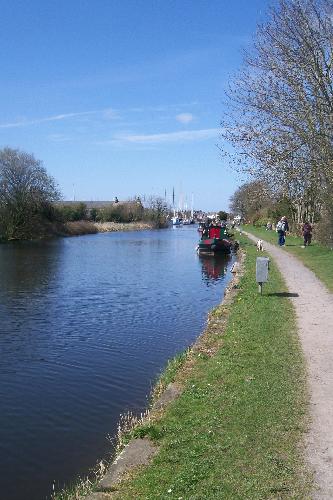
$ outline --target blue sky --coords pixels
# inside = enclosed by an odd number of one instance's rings
[[[221,159],[218,151],[220,121],[224,113],[223,94],[230,78],[241,64],[241,50],[250,42],[258,23],[264,19],[268,4],[267,0],[87,0],[12,0],[1,2],[0,35],[0,148],[7,146],[30,152],[43,161],[47,170],[57,181],[65,199],[73,199],[73,186],[76,199],[91,200],[126,199],[135,195],[164,195],[165,190],[170,201],[173,187],[177,196],[190,201],[193,192],[195,208],[207,210],[228,209],[229,198],[241,181]]]

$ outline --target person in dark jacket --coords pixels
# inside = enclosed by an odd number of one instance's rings
[[[312,227],[308,221],[307,221],[303,224],[302,229],[302,230],[304,241],[304,246],[310,245],[312,237]]]

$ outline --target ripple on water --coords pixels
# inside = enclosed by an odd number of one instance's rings
[[[146,405],[151,385],[169,358],[192,343],[203,328],[208,310],[221,300],[226,282],[225,269],[228,264],[225,260],[200,260],[194,251],[198,234],[192,227],[178,230],[150,231],[134,233],[114,233],[42,242],[4,245],[0,247],[0,310],[2,321],[0,332],[1,363],[0,368],[0,468],[2,472],[2,495],[13,500],[25,498],[44,499],[50,492],[54,478],[61,484],[86,471],[111,448],[106,436],[115,432],[119,414],[127,410],[142,410]]]

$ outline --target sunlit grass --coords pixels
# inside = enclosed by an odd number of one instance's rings
[[[331,249],[319,244],[314,240],[309,247],[303,248],[303,239],[295,236],[287,235],[285,250],[291,253],[301,260],[308,268],[312,270],[315,274],[327,287],[331,291],[333,291],[333,252]],[[273,244],[277,244],[278,237],[276,231],[267,231],[263,228],[259,228],[249,225],[244,227],[244,230],[249,232],[256,236]]]
[[[154,438],[160,446],[160,451],[152,464],[131,480],[124,482],[118,493],[112,492],[112,498],[135,499],[211,499],[310,498],[311,481],[303,461],[302,450],[302,441],[307,425],[307,398],[304,363],[296,331],[294,312],[289,299],[279,295],[287,289],[273,262],[270,271],[271,279],[264,289],[264,296],[259,296],[254,278],[256,253],[254,246],[241,236],[241,243],[247,248],[246,272],[239,285],[240,289],[229,315],[226,328],[217,329],[218,318],[226,318],[226,306],[214,310],[215,325],[205,333],[218,347],[211,356],[195,350],[190,356],[192,363],[181,363],[180,373],[174,372],[172,379],[180,378],[185,387],[181,396],[171,404],[160,418],[150,423],[150,431],[154,429]],[[186,378],[181,374],[186,369]]]

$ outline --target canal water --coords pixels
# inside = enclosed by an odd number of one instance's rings
[[[50,498],[53,483],[59,488],[86,472],[110,451],[111,445],[106,436],[115,434],[119,414],[128,410],[139,412],[146,408],[148,395],[155,379],[171,357],[193,343],[204,327],[208,311],[221,301],[225,287],[230,278],[230,258],[199,258],[195,251],[198,235],[196,229],[191,226],[164,230],[102,234],[40,242],[15,243],[0,246],[0,456],[1,498],[8,500],[42,500]]]

